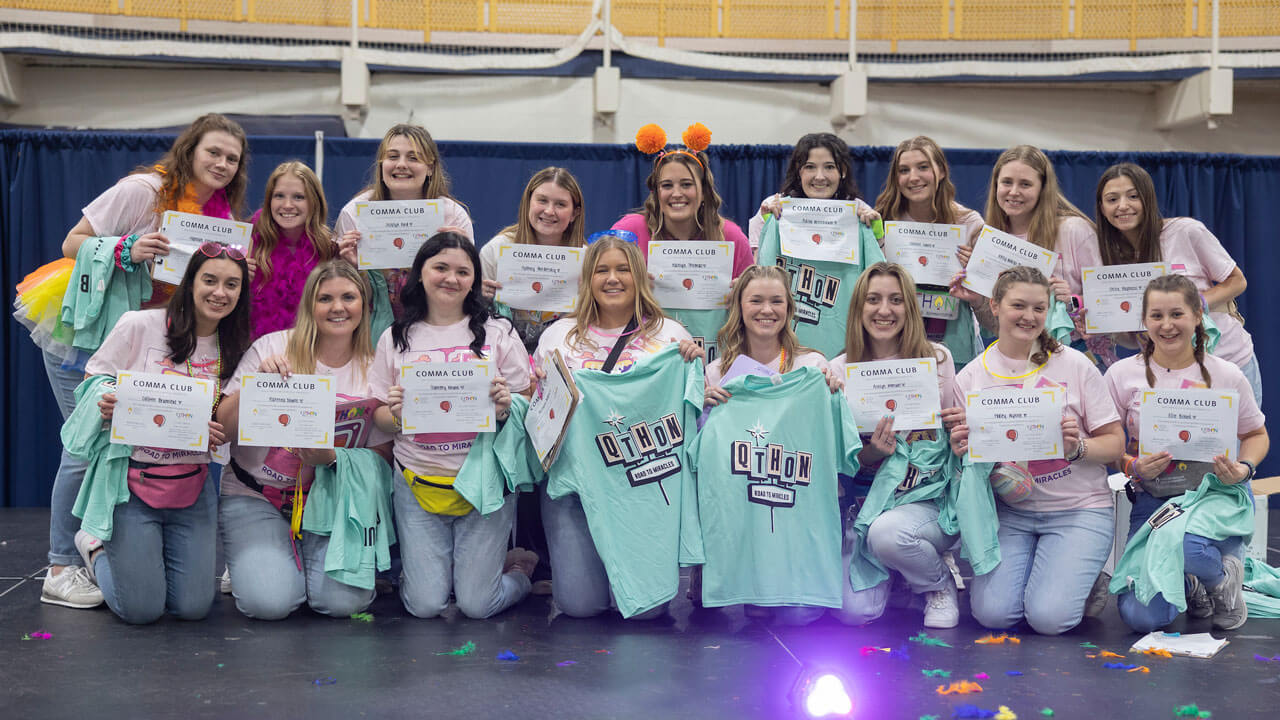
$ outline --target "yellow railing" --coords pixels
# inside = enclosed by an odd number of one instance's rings
[[[984,41],[1083,39],[1128,39],[1133,48],[1140,39],[1206,37],[1210,36],[1212,0],[857,0],[857,27],[859,40],[891,41],[912,40],[936,41],[951,40]],[[612,0],[612,23],[630,37],[685,38],[781,39],[800,40],[847,39],[849,0]],[[357,23],[362,27],[420,31],[427,40],[433,31],[533,34],[576,34],[590,21],[591,0],[357,0]],[[185,30],[188,19],[343,27],[351,23],[351,0],[27,0],[2,0],[9,8],[180,19]],[[1220,0],[1220,36],[1280,36],[1280,11],[1275,0]]]

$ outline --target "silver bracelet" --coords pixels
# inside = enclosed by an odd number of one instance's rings
[[[1085,458],[1087,451],[1087,438],[1081,437],[1078,444],[1076,452],[1066,458],[1069,463],[1073,463],[1081,460]]]

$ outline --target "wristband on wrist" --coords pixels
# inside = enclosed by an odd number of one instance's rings
[[[1238,462],[1244,465],[1248,468],[1248,472],[1246,476],[1239,481],[1244,482],[1251,480],[1255,476],[1256,470],[1255,464],[1247,460],[1240,459]]]
[[[1133,480],[1140,480],[1136,473],[1136,456],[1126,454],[1123,457],[1124,462],[1122,471],[1125,476]]]
[[[137,266],[132,260],[131,255],[131,249],[139,237],[136,233],[130,235],[121,237],[116,247],[115,255],[116,265],[126,272],[133,272]]]

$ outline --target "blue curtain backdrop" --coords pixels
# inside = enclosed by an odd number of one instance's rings
[[[1050,152],[1066,194],[1090,215],[1096,180],[1105,167],[1124,159],[1139,163],[1153,174],[1164,215],[1190,215],[1205,221],[1252,281],[1241,301],[1269,387],[1265,410],[1280,407],[1280,373],[1280,341],[1266,331],[1265,308],[1280,306],[1280,285],[1268,282],[1280,265],[1270,241],[1280,223],[1280,158],[1176,153],[1138,153]],[[150,134],[13,131],[0,131],[0,277],[5,297],[11,304],[15,286],[26,273],[58,256],[62,239],[81,214],[81,208],[120,177],[163,154],[173,138]],[[470,208],[480,244],[513,221],[524,185],[534,172],[548,165],[566,166],[575,174],[585,191],[588,230],[605,229],[627,210],[641,205],[650,160],[628,146],[446,142],[440,147],[455,196]],[[0,502],[5,506],[47,506],[58,457],[60,417],[47,384],[41,358],[22,327],[6,312],[2,315],[0,395]],[[763,197],[776,191],[791,149],[785,146],[713,146],[710,152],[725,215],[744,226]],[[327,139],[324,148],[324,183],[332,217],[368,181],[377,140]],[[264,179],[277,164],[290,158],[313,162],[315,141],[310,137],[255,137],[251,138],[249,212],[261,204]],[[952,150],[947,153],[961,202],[981,211],[996,150]],[[884,184],[892,152],[889,147],[854,148],[855,175],[865,198],[873,199]],[[1261,470],[1269,475],[1280,471],[1280,462],[1271,459]]]

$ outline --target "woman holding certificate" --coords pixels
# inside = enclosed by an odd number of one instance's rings
[[[84,207],[82,218],[69,232],[62,246],[64,256],[73,260],[84,254],[80,281],[67,287],[66,300],[79,308],[74,321],[79,337],[105,337],[125,311],[138,309],[138,305],[120,302],[119,298],[136,297],[150,291],[151,300],[141,307],[164,307],[174,286],[149,280],[144,265],[168,254],[169,238],[159,231],[162,213],[171,210],[226,219],[233,219],[233,209],[241,207],[247,183],[247,146],[244,132],[236,122],[217,114],[207,114],[194,121],[156,164],[139,167]],[[102,593],[89,582],[73,540],[79,521],[70,513],[86,470],[86,464],[64,452],[53,485],[51,504],[49,570],[42,589],[41,601],[71,607],[94,607],[102,602]],[[64,366],[60,357],[44,352],[47,375],[65,419],[75,407],[74,392],[83,378],[83,367],[72,363]],[[107,293],[107,288],[126,283],[131,292]],[[81,352],[92,353],[97,347],[81,347]]]
[[[555,322],[542,334],[535,355],[537,364],[544,368],[557,349],[569,370],[591,369],[609,373],[626,373],[640,360],[655,354],[672,343],[677,343],[686,362],[703,355],[683,326],[664,315],[646,281],[644,260],[635,243],[607,234],[588,246],[579,287],[578,311]],[[553,597],[560,611],[572,617],[592,617],[610,609],[610,582],[588,527],[585,511],[579,496],[573,493],[557,499],[550,498],[544,485],[539,494],[553,573]],[[650,619],[665,613],[665,606],[634,616],[638,619]]]
[[[403,567],[400,595],[407,612],[421,618],[436,617],[447,608],[452,591],[460,611],[469,618],[487,618],[504,610],[527,596],[538,556],[521,548],[505,551],[517,503],[510,494],[501,509],[483,516],[453,489],[454,481],[477,435],[476,431],[407,431],[415,427],[455,428],[467,418],[480,418],[492,430],[509,415],[511,392],[529,393],[529,355],[509,322],[491,315],[481,293],[481,262],[470,237],[450,230],[432,236],[417,252],[403,291],[404,314],[379,339],[369,377],[373,394],[382,404],[374,414],[379,429],[395,434],[393,496],[395,520]],[[447,393],[447,399],[416,403],[404,386],[412,373],[430,373],[419,365],[438,367],[454,377],[468,376],[466,390]],[[481,388],[474,385],[482,362],[492,379]]]
[[[1155,551],[1159,562],[1145,560],[1131,541],[1112,582],[1122,619],[1135,631],[1150,632],[1169,625],[1185,607],[1193,617],[1212,617],[1213,627],[1232,631],[1247,621],[1247,611],[1242,593],[1242,539],[1253,530],[1253,509],[1249,481],[1269,450],[1269,437],[1248,379],[1234,363],[1205,353],[1206,336],[1200,292],[1189,276],[1170,274],[1152,280],[1143,294],[1142,312],[1146,328],[1142,353],[1119,360],[1106,372],[1106,384],[1123,417],[1130,441],[1120,469],[1129,477],[1133,501],[1129,529],[1130,541],[1141,531],[1146,537],[1147,559]],[[1143,399],[1154,390],[1184,390],[1192,387],[1234,392],[1239,397],[1233,411],[1239,443],[1239,455],[1216,454],[1210,462],[1188,460],[1185,451],[1140,452],[1140,447],[1154,442],[1142,432]],[[1185,514],[1185,525],[1171,545],[1159,546],[1156,537],[1162,524],[1156,512],[1165,515]],[[1210,473],[1218,480],[1201,493],[1201,483]],[[1137,587],[1130,587],[1125,581],[1129,575],[1139,578]],[[1184,429],[1177,434],[1187,444],[1191,431]],[[1139,565],[1131,572],[1121,573],[1129,561]],[[1210,412],[1207,408],[1195,412],[1203,417]],[[1181,554],[1181,564],[1169,562]],[[1164,504],[1177,498],[1178,506]],[[1177,506],[1179,513],[1167,512]]]
[[[217,490],[209,473],[210,451],[225,442],[223,425],[211,419],[207,422],[208,446],[197,451],[135,446],[129,459],[127,501],[113,506],[112,536],[104,542],[80,529],[74,542],[112,611],[128,623],[143,624],[157,621],[166,611],[183,619],[202,619],[208,612],[214,597],[214,569],[217,523]],[[179,404],[170,424],[164,412],[154,415],[155,429],[144,423],[144,429],[151,434],[176,435],[182,431],[181,416],[188,412],[213,415],[222,384],[229,379],[249,344],[249,296],[243,290],[249,274],[245,258],[239,249],[210,242],[198,248],[167,308],[126,312],[86,365],[86,374],[119,378],[123,373],[212,379],[214,407],[192,408]],[[117,394],[105,393],[99,403],[103,420],[112,420],[117,408]],[[171,408],[180,399],[161,395],[161,401]],[[137,417],[131,405],[118,411]]]
[[[1024,619],[1040,634],[1057,635],[1077,626],[1084,614],[1087,600],[1110,551],[1113,533],[1113,496],[1107,484],[1107,465],[1123,453],[1123,430],[1112,399],[1097,391],[1102,376],[1085,355],[1054,340],[1044,328],[1052,297],[1049,281],[1038,270],[1016,266],[999,274],[989,306],[999,330],[998,339],[957,374],[956,384],[967,409],[965,419],[951,431],[952,447],[977,461],[980,453],[998,463],[991,476],[998,498],[1000,563],[989,573],[974,578],[970,607],[979,624],[992,629],[1008,629]],[[1035,405],[1045,421],[1004,428],[999,422]],[[1014,455],[1045,458],[1024,462],[999,462]],[[1060,434],[1048,418],[1060,415]],[[987,409],[999,406],[1012,409],[1002,414]]]
[[[946,488],[949,478],[939,470],[949,455],[946,438],[937,429],[908,432],[895,432],[893,408],[880,417],[874,427],[862,427],[864,444],[859,456],[860,468],[877,483],[903,489],[886,502],[877,493],[868,495],[865,541],[870,552],[885,568],[897,571],[913,591],[925,597],[924,627],[953,628],[959,621],[957,586],[942,555],[956,545],[959,536],[945,533],[938,524],[941,491],[926,501],[895,503],[899,495],[927,483],[931,475],[940,488]],[[904,267],[883,261],[868,268],[856,283],[850,308],[845,352],[830,360],[832,368],[842,375],[848,363],[871,363],[917,358],[933,358],[936,362],[937,389],[943,424],[948,428],[964,415],[958,404],[954,364],[948,348],[925,338],[925,323],[915,298],[915,284]],[[862,624],[880,618],[888,601],[889,579],[874,586],[847,590],[841,617],[847,624]],[[885,463],[896,454],[906,462]]]
[[[876,200],[876,210],[884,221],[894,223],[925,223],[963,226],[961,244],[956,253],[956,262],[972,248],[971,243],[984,225],[983,219],[976,211],[966,208],[955,201],[956,190],[951,180],[949,166],[941,148],[930,137],[918,136],[901,142],[895,150],[883,189]],[[933,316],[923,318],[928,340],[945,344],[962,366],[972,359],[980,349],[972,308],[965,304],[947,302],[947,286],[918,284],[917,288],[922,306],[939,309]],[[949,305],[954,306],[954,311],[945,310]]]
[[[357,221],[358,205],[371,202],[436,200],[435,217],[439,219],[434,228],[428,228],[432,234],[442,227],[455,228],[470,241],[474,241],[472,221],[465,207],[450,195],[450,184],[437,145],[425,128],[410,124],[396,124],[389,129],[382,140],[372,170],[372,182],[345,205],[340,212],[335,227],[340,255],[358,267],[362,267],[360,260],[361,244],[365,239]],[[376,315],[381,307],[387,309],[398,318],[401,313],[400,295],[405,284],[411,279],[404,268],[385,268],[378,274],[382,277],[371,277]],[[412,243],[406,244],[402,238],[394,238],[400,242],[395,245],[397,257],[410,258],[415,250]],[[416,228],[416,234],[421,234],[423,228]],[[383,267],[380,262],[373,267]]]
[[[585,244],[583,227],[585,223],[583,194],[575,178],[566,168],[548,167],[536,173],[530,180],[522,196],[516,223],[502,230],[481,248],[480,255],[484,277],[482,291],[485,299],[491,299],[504,287],[498,279],[499,251],[503,245],[535,245],[547,247],[582,248]],[[513,324],[530,352],[536,347],[538,337],[546,325],[561,317],[561,313],[536,310],[512,309]],[[535,292],[541,292],[541,287],[534,287]]]
[[[364,610],[374,598],[374,590],[337,581],[324,572],[330,537],[303,530],[300,544],[292,542],[291,513],[300,517],[318,466],[337,466],[337,449],[290,449],[237,443],[232,449],[231,471],[222,476],[219,521],[237,609],[250,618],[281,620],[306,601],[315,612],[341,618]],[[348,262],[336,259],[324,262],[311,272],[303,289],[294,327],[263,335],[248,349],[227,386],[217,416],[229,434],[238,437],[243,377],[263,373],[332,376],[339,401],[367,412],[374,405],[367,372],[375,354],[368,336],[369,292],[367,280]],[[390,436],[376,429],[360,427],[368,420],[340,424],[335,430],[353,438],[340,452],[367,446],[383,457],[371,462],[384,464],[390,458]],[[375,485],[376,476],[341,477],[337,481]],[[339,548],[350,558],[351,548]]]
[[[1234,311],[1232,301],[1245,290],[1247,283],[1244,273],[1203,223],[1191,218],[1163,218],[1158,207],[1153,181],[1145,170],[1133,163],[1121,163],[1108,168],[1099,179],[1096,197],[1098,243],[1079,254],[1065,258],[1069,281],[1078,283],[1082,268],[1087,266],[1144,263],[1165,263],[1169,272],[1186,276],[1193,282],[1221,334],[1213,355],[1235,364],[1248,379],[1256,404],[1262,405],[1262,380],[1251,337]]]
[[[252,254],[250,258],[252,302],[252,327],[254,340],[270,333],[293,327],[303,289],[313,268],[336,255],[331,231],[327,225],[328,210],[320,180],[311,169],[299,161],[281,163],[268,177],[263,205],[253,216]]]

